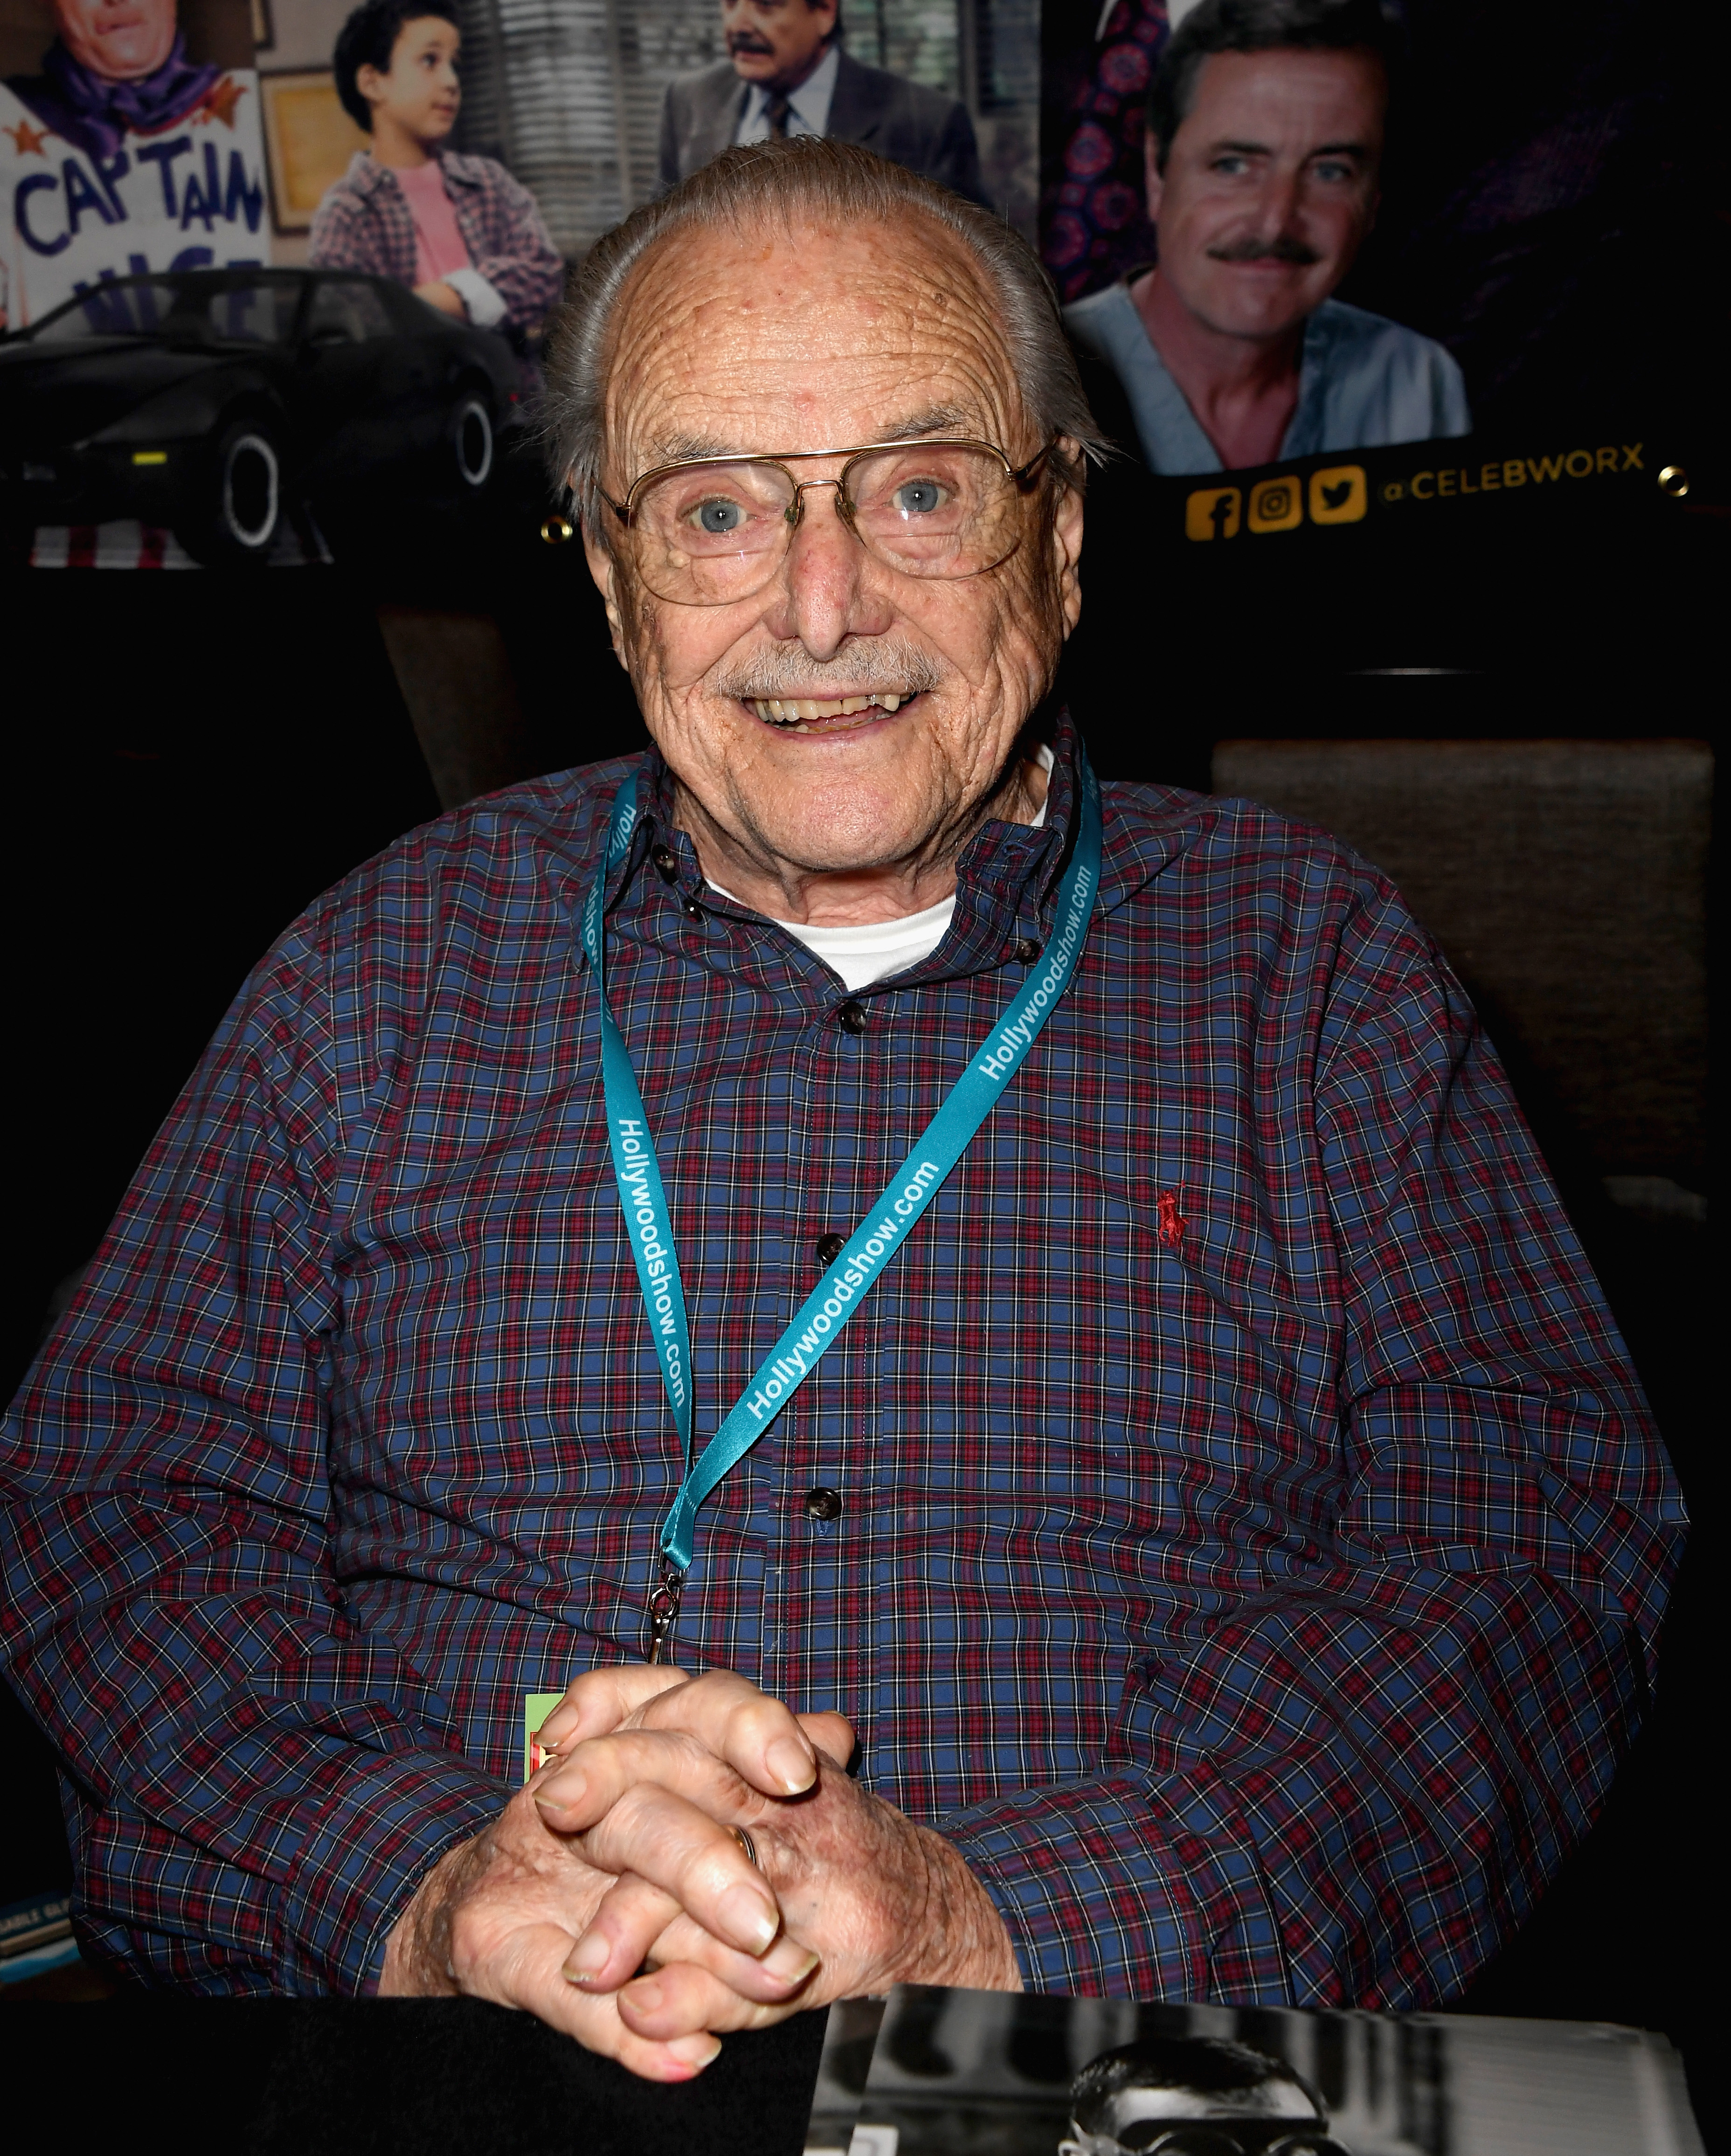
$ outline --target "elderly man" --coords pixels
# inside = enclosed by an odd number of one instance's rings
[[[854,59],[843,47],[840,0],[721,0],[722,26],[728,59],[715,66],[670,82],[665,96],[660,149],[660,183],[670,188],[731,146],[809,134],[858,143],[975,201],[987,204],[973,127],[966,105],[954,97]]]
[[[1623,1351],[1467,1004],[1389,886],[1335,844],[1247,805],[1092,778],[1076,732],[1045,700],[1078,599],[1087,413],[1040,273],[994,219],[855,148],[802,140],[739,149],[629,221],[591,253],[552,361],[560,454],[655,750],[480,801],[413,835],[320,901],[260,965],[164,1132],[9,1426],[4,1635],[11,1678],[62,1750],[88,1950],[167,1983],[219,1991],[465,1992],[527,2008],[649,2076],[689,2076],[727,2030],[899,1980],[1386,2007],[1446,1997],[1513,1928],[1591,1815],[1639,1719],[1680,1514]],[[542,1763],[521,1790],[526,1714]]]
[[[1390,35],[1377,0],[1201,0],[1174,34],[1149,98],[1145,138],[1148,214],[1158,234],[1158,265],[1072,304],[1065,319],[1078,342],[1112,367],[1123,389],[1148,466],[1158,474],[1201,474],[1341,450],[1463,434],[1472,427],[1461,374],[1453,358],[1433,340],[1331,296],[1351,269],[1376,214],[1389,91]]]

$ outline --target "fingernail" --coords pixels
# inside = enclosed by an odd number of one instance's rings
[[[600,1934],[590,1932],[579,1939],[564,1963],[562,1973],[568,1982],[579,1984],[591,1983],[608,1962],[611,1950],[609,1942]]]
[[[576,1718],[575,1710],[562,1705],[550,1714],[536,1733],[536,1740],[549,1748],[557,1745],[562,1738],[574,1724]]]
[[[696,2071],[708,2065],[720,2052],[722,2046],[717,2038],[706,2033],[699,2033],[668,2041],[665,2048],[669,2054]]]
[[[774,1938],[779,1928],[778,1913],[759,1891],[742,1883],[727,1891],[718,1907],[729,1939],[754,1954],[761,1954]]]
[[[788,1936],[784,1935],[778,1938],[770,1950],[762,1957],[761,1966],[769,1974],[791,1985],[799,1983],[818,1966],[819,1957]]]
[[[534,1800],[537,1806],[547,1813],[568,1814],[578,1807],[585,1792],[585,1784],[582,1774],[573,1769],[535,1793]]]
[[[810,1788],[817,1779],[814,1754],[791,1736],[778,1738],[766,1749],[765,1764],[788,1794],[799,1794]]]
[[[629,1996],[634,2005],[647,2014],[653,2014],[660,2010],[665,2002],[663,1988],[655,1978],[650,1977],[634,1981],[628,1988]]]

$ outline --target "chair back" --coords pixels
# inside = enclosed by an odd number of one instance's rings
[[[1612,1201],[1646,1212],[1704,1218],[1708,1058],[1707,888],[1713,759],[1706,743],[1687,740],[1238,740],[1215,745],[1213,791],[1251,798],[1341,837],[1389,875],[1467,988],[1544,1145],[1558,1118]]]

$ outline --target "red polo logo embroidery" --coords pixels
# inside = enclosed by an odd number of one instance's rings
[[[1181,1242],[1188,1223],[1179,1210],[1179,1192],[1163,1191],[1158,1195],[1158,1232],[1160,1243],[1169,1247],[1174,1247]]]

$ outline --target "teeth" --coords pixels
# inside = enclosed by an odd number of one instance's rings
[[[753,700],[753,707],[760,719],[779,725],[788,726],[852,715],[871,707],[880,707],[887,713],[895,713],[903,701],[909,701],[913,692],[878,692],[872,695],[829,700],[809,699],[782,699]]]

